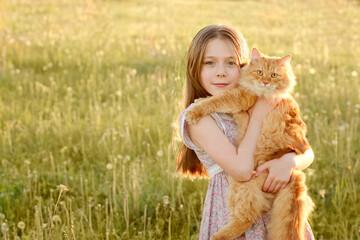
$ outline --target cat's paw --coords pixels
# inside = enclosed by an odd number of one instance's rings
[[[186,112],[185,117],[188,122],[193,125],[194,124],[195,124],[199,121],[202,116],[203,115],[199,114],[196,112],[190,110]]]

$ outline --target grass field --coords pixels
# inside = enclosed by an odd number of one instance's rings
[[[179,138],[175,134],[182,90],[185,82],[185,61],[187,49],[193,36],[205,25],[219,23],[232,25],[244,34],[250,47],[256,47],[265,54],[281,56],[292,54],[292,63],[298,83],[294,94],[301,107],[303,117],[308,127],[308,137],[315,154],[315,161],[306,171],[310,194],[317,205],[311,223],[316,239],[360,239],[360,176],[359,172],[360,144],[360,5],[358,1],[264,1],[148,1],[38,0],[0,0],[0,205],[1,239],[197,239],[201,218],[201,210],[208,183],[207,179],[192,181],[178,179],[175,174],[175,155],[179,145]]]

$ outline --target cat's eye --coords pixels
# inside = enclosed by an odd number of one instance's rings
[[[260,70],[258,70],[257,73],[260,77],[261,76],[263,75],[263,72]]]
[[[273,78],[275,78],[279,75],[276,73],[272,73],[271,76]]]

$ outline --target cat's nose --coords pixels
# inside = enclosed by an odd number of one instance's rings
[[[263,82],[264,85],[267,85],[269,83],[267,82]]]

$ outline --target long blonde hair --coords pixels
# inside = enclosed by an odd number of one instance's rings
[[[209,25],[200,30],[195,36],[192,41],[189,48],[187,57],[186,82],[182,106],[182,110],[186,109],[196,98],[203,98],[211,95],[204,89],[200,83],[200,76],[203,59],[206,47],[209,41],[216,38],[227,40],[233,44],[236,55],[241,66],[245,64],[248,60],[249,52],[246,42],[241,33],[239,33],[232,27],[224,25]],[[208,176],[207,171],[201,163],[193,150],[188,148],[183,144],[177,156],[177,170],[182,176],[186,176],[190,178],[194,178],[202,176]]]

